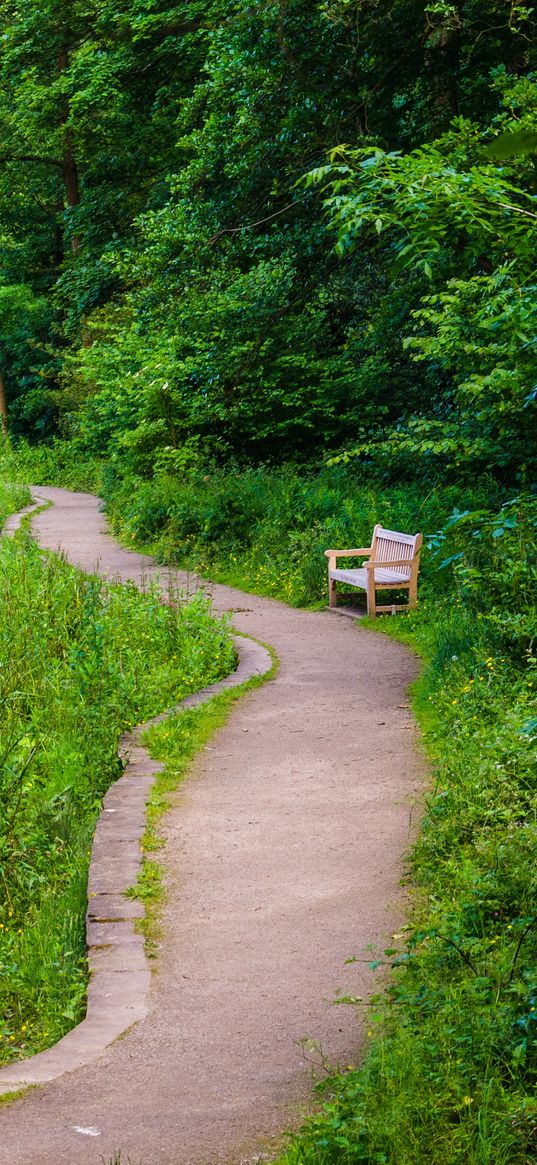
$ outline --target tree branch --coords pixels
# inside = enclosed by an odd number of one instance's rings
[[[59,160],[33,155],[4,155],[0,157],[0,164],[9,162],[20,163],[36,163],[54,167],[62,171],[63,169],[63,162]]]
[[[305,201],[307,196],[288,204],[280,210],[266,217],[249,224],[243,224],[233,228],[223,228],[208,240],[208,246],[212,246],[222,235],[238,233],[239,232],[249,230],[273,220],[292,208]]]

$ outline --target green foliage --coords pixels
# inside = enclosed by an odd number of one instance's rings
[[[314,7],[296,1],[288,6],[269,5],[216,29],[209,45],[205,70],[179,112],[181,169],[170,181],[170,194],[165,204],[139,219],[139,247],[118,248],[110,261],[128,288],[126,294],[90,319],[93,347],[76,352],[66,368],[67,396],[62,409],[75,404],[63,423],[95,449],[118,452],[136,472],[148,473],[159,448],[178,445],[194,432],[219,454],[229,448],[242,459],[261,456],[277,460],[290,453],[306,456],[329,441],[337,444],[368,407],[363,385],[356,386],[356,364],[347,352],[349,316],[356,298],[351,276],[335,265],[326,242],[318,201],[294,190],[312,148],[316,152],[317,89],[322,82],[317,44],[321,49],[330,90],[323,135],[336,131],[339,114],[348,120],[352,95],[339,52]]]
[[[489,472],[506,481],[533,482],[536,468],[535,321],[536,290],[533,270],[537,228],[533,189],[533,167],[518,149],[511,167],[485,159],[480,126],[458,118],[442,138],[404,155],[368,147],[333,150],[331,163],[309,174],[309,183],[325,183],[327,212],[337,233],[338,248],[343,254],[364,238],[389,238],[395,270],[410,268],[434,285],[432,293],[422,285],[404,344],[417,364],[426,365],[432,392],[428,407],[422,400],[418,414],[405,417],[391,433],[363,440],[353,451],[395,475],[408,472],[412,462],[433,481],[441,468],[460,475]],[[521,100],[526,86],[512,83],[510,97],[514,104]],[[495,83],[506,98],[511,87],[502,75]]]
[[[9,378],[16,381],[19,393],[16,403],[12,402],[12,419],[25,427],[27,431],[43,436],[50,427],[51,409],[43,383],[45,375],[43,345],[51,325],[52,313],[50,304],[44,295],[37,296],[27,284],[12,284],[0,286],[0,371],[4,374],[9,369]],[[45,360],[46,369],[50,369],[50,360]]]
[[[3,38],[0,65],[0,123],[2,142],[0,185],[0,283],[8,295],[18,294],[43,305],[41,323],[27,313],[27,347],[19,342],[20,322],[6,331],[5,344],[9,358],[4,365],[14,429],[33,438],[49,434],[58,411],[53,392],[58,389],[66,343],[89,343],[85,320],[89,313],[116,293],[119,281],[107,258],[112,245],[131,234],[134,216],[163,202],[169,170],[177,156],[175,125],[178,101],[188,92],[201,64],[206,31],[221,10],[221,4],[143,2],[132,0],[118,12],[117,5],[71,0],[31,1],[22,8],[12,0],[1,0]]]
[[[205,598],[197,597],[185,604],[180,598],[165,606],[156,587],[141,596],[133,585],[107,587],[100,579],[85,577],[54,557],[44,559],[32,543],[21,537],[1,544],[0,693],[2,716],[0,731],[0,981],[0,1013],[1,1059],[26,1054],[51,1044],[82,1017],[85,997],[85,927],[87,867],[93,831],[104,791],[121,774],[116,748],[122,732],[231,670],[234,652],[226,626],[211,619]],[[38,634],[29,635],[28,627],[38,627]]]
[[[107,507],[114,529],[129,545],[150,543],[160,561],[181,563],[231,582],[239,580],[249,589],[280,597],[294,605],[324,602],[326,587],[325,547],[368,543],[377,520],[397,529],[436,531],[454,506],[465,505],[472,510],[485,505],[494,493],[488,482],[463,491],[458,487],[435,492],[419,487],[356,484],[354,472],[342,466],[328,467],[317,473],[304,473],[291,466],[280,469],[212,469],[195,457],[175,475],[167,464],[151,482],[130,477],[123,481],[106,474]],[[439,586],[436,569],[424,556],[422,577],[425,587],[432,576],[434,589]]]
[[[470,617],[477,612],[479,617],[486,617],[490,637],[494,633],[496,653],[507,652],[510,657],[522,662],[526,654],[532,651],[537,627],[537,497],[531,495],[516,497],[506,502],[497,513],[486,510],[477,512],[456,510],[437,536],[431,540],[437,560],[441,557],[440,570],[451,566],[461,601]]]
[[[135,473],[150,477],[161,451],[195,437],[212,456],[244,462],[317,461],[326,452],[357,445],[368,460],[420,465],[426,476],[432,460],[451,472],[478,470],[524,478],[530,468],[533,383],[529,373],[533,284],[534,15],[524,4],[401,0],[310,2],[291,0],[254,6],[129,0],[119,14],[111,3],[31,3],[24,8],[3,0],[5,43],[0,65],[3,166],[0,182],[0,281],[9,302],[21,302],[21,312],[7,311],[0,356],[14,432],[49,439],[55,426],[92,456],[114,457]],[[339,141],[357,142],[357,148],[336,147],[332,215],[339,227],[344,262],[335,260],[319,194],[299,181]],[[488,293],[503,316],[497,366],[490,356]],[[450,353],[467,345],[474,352],[469,373],[462,376]],[[429,350],[401,344],[404,337],[430,339]],[[452,300],[462,301],[463,315],[451,312]],[[440,333],[451,329],[446,352]],[[348,250],[359,231],[359,252]]]
[[[43,443],[32,445],[20,438],[14,445],[9,445],[5,442],[0,443],[0,475],[7,480],[45,485],[53,485],[85,491],[100,492],[101,482],[103,468],[101,459],[92,458],[75,442],[67,442],[56,439],[47,444]],[[14,504],[14,511],[20,507]]]
[[[27,486],[23,485],[8,484],[4,482],[0,481],[0,530],[8,514],[17,512],[31,502],[31,498],[30,492]]]

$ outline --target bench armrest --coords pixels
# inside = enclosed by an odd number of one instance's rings
[[[358,557],[367,556],[371,553],[371,547],[363,548],[339,550],[329,549],[324,552],[326,557],[336,558],[337,557],[347,557],[354,556]]]

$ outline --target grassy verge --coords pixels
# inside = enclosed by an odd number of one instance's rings
[[[0,532],[7,517],[12,513],[14,513],[23,508],[31,502],[31,495],[27,486],[20,484],[7,484],[0,481]]]
[[[212,619],[204,600],[164,607],[155,590],[141,596],[133,586],[106,586],[97,578],[88,578],[53,556],[44,558],[25,534],[0,545],[0,698],[2,713],[0,729],[0,1060],[26,1055],[51,1044],[82,1017],[84,1005],[86,968],[84,923],[87,868],[93,828],[105,790],[120,775],[116,749],[120,733],[230,670],[234,654],[228,628]]]

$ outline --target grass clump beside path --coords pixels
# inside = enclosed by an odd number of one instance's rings
[[[31,502],[31,496],[30,491],[27,486],[18,484],[9,484],[0,482],[0,532],[7,517],[12,513],[14,513],[23,508]]]
[[[141,596],[133,585],[109,585],[95,577],[87,577],[54,556],[44,557],[25,535],[0,543],[0,991],[0,1061],[4,1061],[48,1047],[83,1016],[86,978],[85,941],[86,879],[92,836],[104,792],[120,774],[116,748],[121,733],[233,669],[234,648],[226,625],[211,618],[206,600],[199,596],[187,604],[163,605],[155,589]]]

